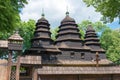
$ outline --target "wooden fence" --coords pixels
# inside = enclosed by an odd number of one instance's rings
[[[0,60],[0,80],[7,80],[7,60]]]

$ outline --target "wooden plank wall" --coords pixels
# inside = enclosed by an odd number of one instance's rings
[[[49,75],[41,75],[43,76],[39,76],[38,79],[39,80],[78,80],[77,76],[71,75],[51,75],[53,76]]]
[[[88,75],[40,75],[38,76],[38,80],[120,80],[120,76],[118,75],[110,75],[108,74],[104,75],[106,74],[100,75],[95,75],[97,74],[92,75],[86,74]]]
[[[7,60],[0,60],[0,80],[7,80]]]

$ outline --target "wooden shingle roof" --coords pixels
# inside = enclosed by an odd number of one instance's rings
[[[88,32],[91,31],[95,32],[95,31],[92,26],[91,24],[89,25],[88,26],[88,27],[86,31]]]
[[[8,40],[12,40],[23,41],[23,39],[18,33],[17,31],[16,33],[9,37]]]
[[[38,69],[38,74],[43,74],[41,75],[49,74],[53,74],[51,75],[56,74],[56,75],[63,74],[120,74],[120,67],[118,66],[114,67],[116,66],[112,67],[57,67],[49,66],[45,66],[43,67]]]
[[[48,23],[48,21],[49,20],[45,19],[46,18],[42,16],[38,21],[39,22],[37,23],[42,22]]]
[[[90,51],[90,48],[86,46],[80,46],[82,47],[78,46],[80,47],[69,46],[64,43],[61,43],[59,47],[60,48],[68,49],[72,49],[73,51],[73,49],[77,50],[81,50]]]
[[[20,59],[20,63],[23,64],[38,65],[41,64],[41,56],[32,56],[28,55],[26,56],[21,56]]]
[[[75,22],[75,20],[68,15],[66,15],[66,16],[61,22],[61,23],[68,22]]]
[[[8,41],[6,40],[0,40],[0,48],[4,48],[4,49],[8,48]]]

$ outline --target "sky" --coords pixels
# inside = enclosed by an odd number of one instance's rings
[[[100,21],[100,17],[103,16],[99,13],[94,11],[96,10],[91,6],[92,7],[87,7],[85,3],[81,0],[28,0],[28,4],[24,6],[26,7],[24,9],[23,7],[21,14],[20,12],[20,16],[23,22],[24,21],[28,21],[29,19],[33,19],[37,21],[37,20],[41,18],[41,15],[43,11],[45,15],[45,18],[49,21],[51,29],[52,28],[59,26],[61,21],[63,20],[66,15],[65,16],[66,11],[69,11],[70,15],[69,13],[70,17],[71,17],[75,19],[76,23],[79,23],[84,20],[89,20],[93,22]],[[109,28],[115,29],[119,27],[120,27],[119,23],[118,25],[118,20],[116,20],[112,23],[106,24],[111,27]],[[42,10],[43,8],[44,10],[44,11]]]

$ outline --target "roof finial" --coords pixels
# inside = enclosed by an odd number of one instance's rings
[[[88,25],[89,27],[92,26],[92,23],[90,19],[92,18],[89,16],[88,17],[88,23],[89,21]]]
[[[100,53],[96,52],[96,67],[100,66],[99,65],[99,54]]]
[[[14,32],[16,34],[20,33],[19,32],[19,29],[17,27]]]
[[[16,30],[15,33],[18,34],[19,32],[20,31]]]
[[[67,15],[69,15],[68,9],[68,5],[66,8],[67,9],[66,14]]]
[[[89,15],[88,18],[89,22],[91,18]]]
[[[42,15],[40,16],[44,17],[45,16],[44,11],[44,9],[42,7]]]

